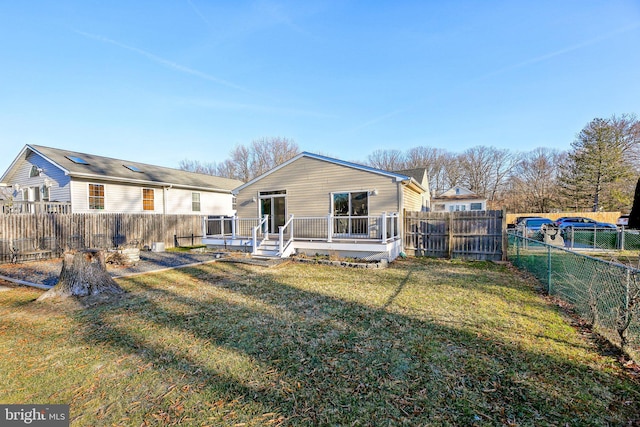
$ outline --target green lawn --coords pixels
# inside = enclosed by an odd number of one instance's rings
[[[277,425],[507,425],[528,426],[625,425],[640,418],[640,383],[631,379],[613,356],[603,355],[588,337],[572,328],[560,311],[536,293],[534,286],[506,267],[491,264],[412,259],[399,262],[384,270],[343,269],[318,265],[288,264],[272,269],[223,262],[118,280],[129,294],[109,304],[84,308],[72,303],[34,303],[40,291],[23,288],[0,292],[0,403],[70,403],[73,425],[201,425],[224,426]]]

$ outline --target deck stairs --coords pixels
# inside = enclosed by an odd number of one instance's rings
[[[256,253],[252,254],[252,258],[263,259],[280,259],[279,250],[279,245],[277,240],[264,240],[256,249]]]

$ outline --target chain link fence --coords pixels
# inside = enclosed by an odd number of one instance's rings
[[[560,230],[566,248],[573,249],[588,249],[607,250],[605,249],[628,251],[640,251],[640,230],[630,230],[623,227],[616,229],[612,228],[592,227],[573,227],[569,226]],[[545,225],[540,228],[516,228],[512,230],[516,234],[538,240],[543,241],[545,230]]]
[[[570,249],[549,244],[509,232],[508,258],[516,267],[529,271],[542,283],[547,293],[571,304],[577,314],[592,326],[593,330],[621,348],[636,362],[640,362],[640,295],[639,270],[632,267],[582,254]],[[591,239],[600,239],[592,233]],[[611,241],[602,237],[606,244]],[[582,236],[587,242],[588,236]]]

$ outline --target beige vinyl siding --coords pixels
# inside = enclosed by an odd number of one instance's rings
[[[299,217],[310,217],[325,216],[330,213],[332,193],[341,192],[368,191],[377,190],[377,195],[369,195],[369,215],[378,215],[382,212],[399,212],[398,184],[394,178],[325,161],[306,157],[302,157],[297,160],[264,177],[253,184],[246,187],[238,193],[237,202],[237,211],[239,217],[257,217],[259,204],[251,199],[258,198],[259,191],[271,191],[286,190],[286,207],[287,215],[293,214]]]
[[[403,186],[404,198],[404,210],[409,211],[422,211],[422,195],[419,193],[406,186]]]

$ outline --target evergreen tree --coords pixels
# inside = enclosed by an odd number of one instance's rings
[[[622,180],[629,179],[633,174],[633,169],[626,154],[629,148],[630,142],[623,133],[619,131],[618,120],[614,117],[608,120],[599,118],[594,119],[582,129],[572,144],[572,150],[569,154],[567,167],[562,176],[563,187],[567,196],[574,198],[576,206],[588,206],[595,212],[602,208],[613,209],[617,208],[615,200],[611,196],[611,187]]]
[[[634,199],[628,222],[628,227],[632,229],[640,229],[640,178],[639,178],[636,185]]]

